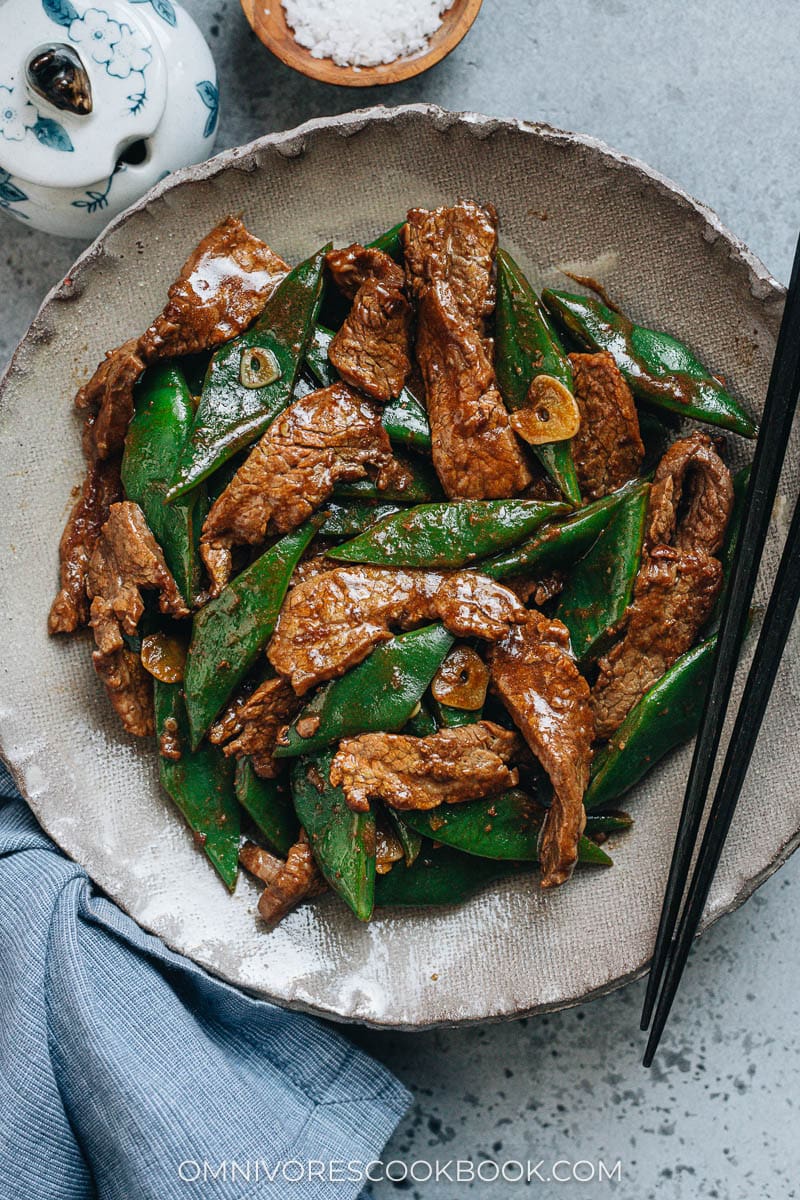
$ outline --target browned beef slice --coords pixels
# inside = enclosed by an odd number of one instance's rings
[[[402,278],[402,270],[389,255],[376,247],[366,247],[358,243],[354,243],[345,248],[329,252],[326,257],[326,265],[336,286],[346,298],[353,300],[359,289],[368,278],[377,277],[390,281],[397,278],[397,271]]]
[[[704,553],[696,554],[659,544],[645,556],[636,583],[633,603],[628,611],[624,636],[599,662],[600,672],[593,690],[593,704],[598,738],[607,738],[616,730],[635,703],[695,641],[698,633],[710,616],[722,583],[722,568],[718,560]]]
[[[120,454],[134,406],[134,387],[147,361],[211,348],[242,331],[257,316],[288,267],[267,245],[248,233],[240,219],[227,218],[204,239],[186,263],[178,280],[173,284],[165,310],[145,334],[108,353],[88,383],[76,395],[76,406],[91,412],[84,431],[84,454],[89,465],[82,497],[71,514],[61,542],[62,589],[52,607],[49,626],[51,632],[71,632],[87,621],[88,606],[85,600],[85,574],[93,543],[89,527],[105,522],[109,503],[121,497],[117,493],[103,501],[101,495],[111,496],[110,482],[118,473],[118,464],[105,470],[95,463]],[[97,523],[93,515],[99,512],[102,519]]]
[[[285,862],[253,843],[245,843],[240,852],[240,861],[246,870],[264,882],[266,886],[259,901],[258,909],[263,920],[270,926],[274,926],[293,908],[302,901],[314,897],[327,889],[316,865],[305,832],[301,831],[300,839],[291,848]]]
[[[75,399],[76,407],[96,414],[92,430],[92,442],[94,455],[102,460],[122,451],[128,426],[134,410],[134,387],[144,369],[144,364],[138,352],[138,339],[134,338],[116,349],[108,352],[90,380],[78,392]]]
[[[569,879],[577,859],[579,840],[585,826],[583,798],[588,782],[594,732],[589,686],[579,672],[569,649],[569,634],[564,624],[531,610],[525,623],[513,626],[491,651],[492,683],[530,747],[549,775],[554,790],[553,801],[542,828],[539,846],[543,888],[557,886]]]
[[[492,640],[502,637],[510,625],[526,619],[526,610],[509,589],[473,571],[442,572],[357,566],[336,568],[301,583],[289,591],[268,649],[268,658],[276,670],[290,680],[298,696],[319,683],[341,675],[366,657],[372,648],[391,637],[393,629],[411,628],[426,621],[441,620],[454,635]]]
[[[464,318],[453,301],[453,290],[442,282],[425,292],[419,308],[417,354],[425,386],[428,413],[431,427],[433,462],[445,492],[451,498],[505,498],[517,494],[529,484],[532,478],[519,443],[509,424],[507,411],[496,385],[494,372],[483,338],[477,327]]]
[[[142,725],[136,715],[141,707],[141,674],[126,654],[123,634],[134,636],[144,609],[141,593],[142,589],[158,590],[161,611],[177,617],[187,616],[188,612],[167,567],[162,553],[147,525],[141,509],[130,501],[112,504],[89,563],[87,578],[87,592],[91,602],[90,620],[97,646],[94,658],[96,670],[109,684],[111,700],[129,732],[142,733]]]
[[[330,777],[332,785],[343,787],[348,806],[357,811],[368,811],[370,799],[381,799],[398,809],[429,810],[444,802],[453,803],[482,798],[516,785],[519,773],[506,765],[518,748],[519,740],[515,734],[489,721],[481,721],[474,724],[455,728],[445,728],[430,736],[421,738],[380,732],[342,739],[331,766]]]
[[[281,764],[272,758],[279,730],[299,712],[300,703],[290,684],[278,676],[259,685],[253,693],[225,715],[210,731],[210,740],[218,745],[225,741],[224,751],[225,755],[250,756],[256,774],[265,778],[273,778],[278,774]]]
[[[410,352],[411,309],[404,292],[404,272],[388,255],[380,251],[354,245],[345,250],[331,252],[326,258],[334,277],[346,294],[352,294],[353,284],[357,285],[352,308],[330,346],[329,359],[345,381],[375,399],[384,403],[400,394],[411,367]]]
[[[733,502],[733,486],[729,471],[715,451],[709,437],[699,431],[670,445],[656,470],[649,501],[643,559],[635,585],[633,602],[626,615],[620,640],[600,662],[600,672],[592,693],[598,737],[607,738],[616,730],[635,703],[694,642],[713,609],[724,579],[721,565],[713,555],[723,541]]]
[[[120,462],[115,458],[96,462],[89,466],[80,494],[72,510],[61,539],[59,548],[61,588],[51,607],[48,625],[50,634],[71,633],[89,620],[89,601],[86,591],[86,577],[90,560],[102,528],[108,518],[111,505],[121,499]]]
[[[240,218],[228,217],[210,232],[198,245],[184,265],[178,278],[169,289],[168,302],[162,313],[139,340],[139,353],[146,362],[209,350],[238,335],[260,314],[269,297],[289,270],[287,264],[262,241],[248,232]]]
[[[644,446],[640,435],[638,418],[632,395],[612,356],[607,351],[593,354],[573,354],[569,355],[574,377],[574,393],[581,415],[580,429],[571,441],[582,496],[586,499],[599,499],[638,475],[644,454]]]
[[[481,206],[472,201],[463,201],[455,205],[432,210],[414,209],[409,211],[403,233],[407,276],[410,292],[419,301],[435,283],[447,283],[459,312],[469,324],[482,333],[484,319],[495,310],[494,262],[497,246],[497,215],[492,205]]]
[[[110,701],[126,732],[138,737],[152,737],[154,733],[153,688],[152,678],[143,666],[139,655],[124,646],[106,653],[99,650],[94,652],[93,659],[96,672],[105,685]]]
[[[232,546],[239,544],[257,544],[264,540],[269,528],[285,533],[301,523],[330,495],[336,482],[363,478],[372,472],[380,488],[389,485],[397,471],[386,432],[381,423],[380,410],[343,383],[298,398],[276,419],[212,507],[203,527],[201,553],[212,579],[216,594],[230,578]]]
[[[647,540],[650,545],[672,544],[678,549],[715,554],[722,546],[733,503],[733,485],[730,472],[716,452],[709,436],[696,430],[689,436],[673,443],[665,453],[655,472],[648,512]]]

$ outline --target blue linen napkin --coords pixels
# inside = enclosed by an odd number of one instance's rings
[[[364,1188],[363,1170],[379,1153],[411,1100],[408,1093],[390,1073],[320,1021],[248,997],[168,949],[94,890],[83,869],[63,856],[41,830],[0,763],[0,1197],[4,1200],[201,1200],[350,1200]]]

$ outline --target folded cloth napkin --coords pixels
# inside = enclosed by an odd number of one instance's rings
[[[95,890],[81,868],[61,855],[37,824],[0,765],[0,1197],[4,1200],[209,1200],[347,1200],[363,1191],[365,1166],[376,1159],[411,1099],[390,1073],[320,1021],[247,997],[163,946]]]

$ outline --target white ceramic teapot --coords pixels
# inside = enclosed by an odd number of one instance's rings
[[[174,0],[0,0],[0,208],[22,221],[53,234],[91,239],[117,214],[173,169],[205,159],[211,153],[217,126],[219,99],[216,72],[211,53],[197,25]]]

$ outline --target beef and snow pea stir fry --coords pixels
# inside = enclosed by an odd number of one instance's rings
[[[94,666],[127,733],[154,741],[164,787],[227,887],[234,888],[240,865],[264,884],[258,912],[271,925],[299,903],[332,889],[365,921],[378,905],[452,904],[493,879],[538,867],[543,888],[566,884],[576,866],[610,867],[602,842],[633,824],[615,805],[649,769],[696,730],[713,650],[715,621],[735,538],[742,483],[723,463],[723,433],[754,437],[754,423],[723,384],[674,337],[638,326],[599,293],[537,292],[498,241],[498,218],[492,206],[464,201],[434,210],[416,209],[370,245],[326,246],[292,267],[232,217],[210,232],[187,261],[152,326],[109,354],[75,399],[84,419],[85,480],[61,540],[61,587],[50,613],[50,633],[94,632]]]

